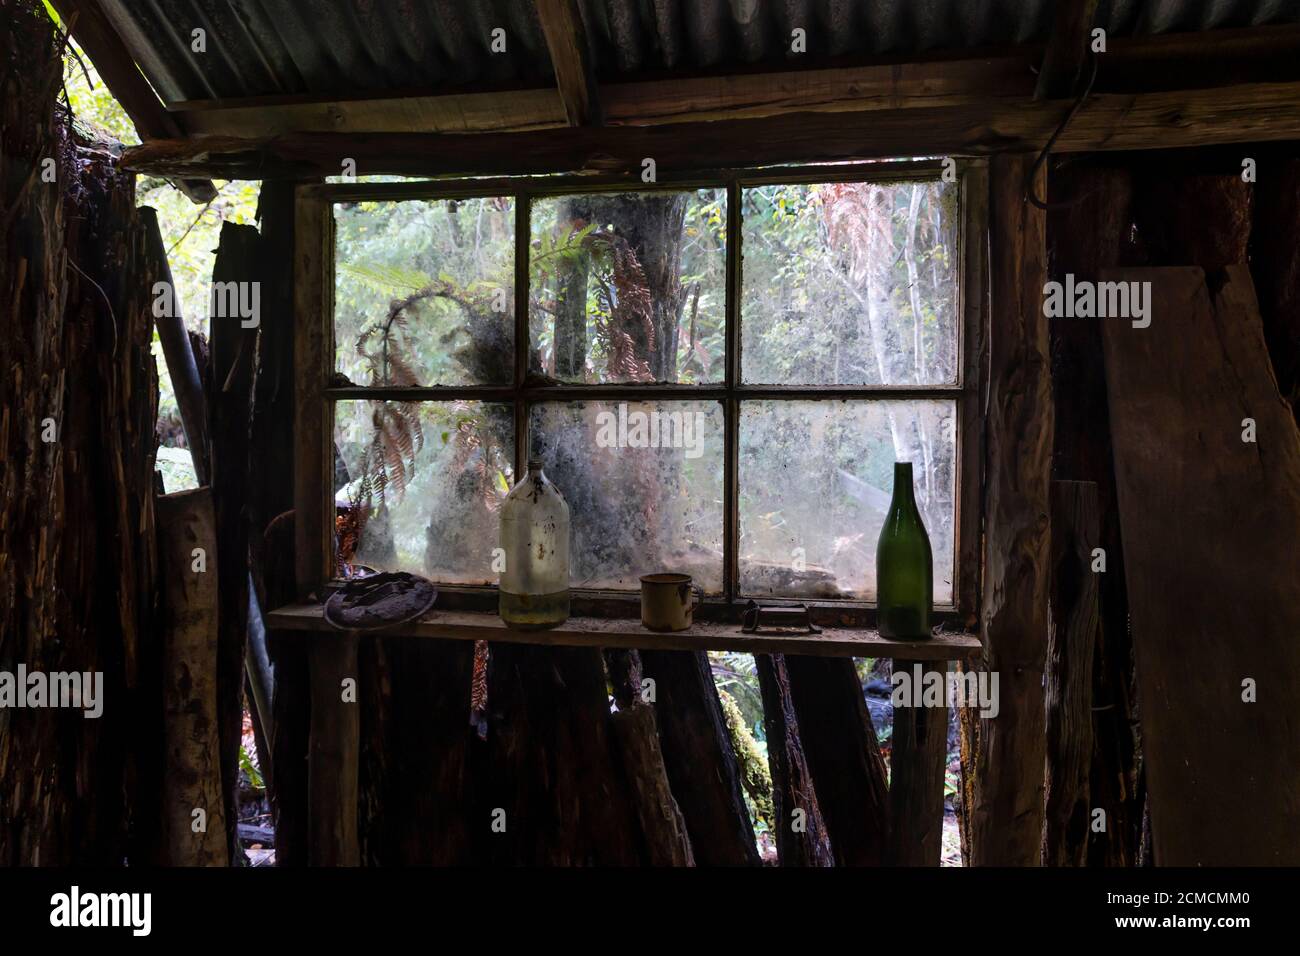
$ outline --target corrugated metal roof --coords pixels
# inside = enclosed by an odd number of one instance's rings
[[[554,75],[532,0],[101,0],[141,66],[165,101],[308,93],[331,95],[406,89],[426,91],[452,87],[548,84]],[[787,62],[794,28],[806,30],[806,62],[835,57],[903,56],[934,51],[1014,45],[1044,40],[1051,26],[1053,0],[580,0],[598,74],[607,79],[640,73],[693,72]],[[1101,0],[1099,20],[1114,37],[1300,22],[1300,0]],[[206,30],[207,52],[190,52],[194,29]],[[494,28],[505,30],[506,52],[495,53],[490,49]]]

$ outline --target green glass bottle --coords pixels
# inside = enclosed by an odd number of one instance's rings
[[[933,587],[933,567],[931,545],[914,497],[911,462],[895,462],[892,498],[878,542],[876,563],[878,618],[878,630],[883,637],[894,639],[925,639],[930,637]]]

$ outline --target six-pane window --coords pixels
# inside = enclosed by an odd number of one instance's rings
[[[634,592],[639,574],[665,569],[686,571],[711,596],[873,601],[875,541],[889,501],[893,461],[913,461],[917,496],[934,548],[936,606],[954,604],[961,366],[959,186],[923,169],[890,181],[747,181],[742,175],[702,187],[547,191],[535,183],[495,194],[335,202],[333,419],[336,450],[334,492],[340,575],[364,568],[412,570],[448,584],[494,584],[497,510],[528,451],[540,456],[571,506],[573,587]]]

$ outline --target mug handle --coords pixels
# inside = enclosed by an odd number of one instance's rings
[[[703,602],[703,595],[702,588],[698,586],[692,585],[690,589],[693,600],[691,606],[687,609],[687,613],[693,615]]]

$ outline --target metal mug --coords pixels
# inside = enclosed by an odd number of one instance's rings
[[[640,576],[642,625],[654,631],[680,631],[692,627],[694,611],[702,601],[702,590],[692,586],[692,576],[683,573],[662,572]]]

